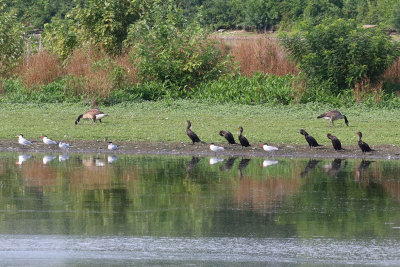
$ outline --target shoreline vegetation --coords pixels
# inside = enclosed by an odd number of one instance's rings
[[[342,120],[336,121],[334,127],[329,126],[328,120],[317,119],[318,115],[331,108],[329,106],[311,105],[285,106],[219,104],[185,100],[175,101],[147,101],[100,107],[108,116],[101,122],[93,123],[87,119],[75,126],[74,122],[78,115],[86,111],[89,106],[73,103],[35,104],[9,104],[3,103],[0,107],[0,118],[2,125],[0,132],[0,151],[62,153],[66,151],[58,148],[52,148],[42,142],[40,136],[45,135],[56,141],[68,142],[71,146],[69,152],[140,154],[203,155],[215,156],[206,144],[192,145],[185,131],[188,118],[192,123],[192,129],[205,143],[214,143],[225,147],[225,151],[216,155],[217,156],[296,157],[340,158],[361,158],[396,159],[400,158],[400,140],[398,130],[400,109],[373,109],[360,106],[340,109],[349,119],[348,128]],[[243,126],[244,134],[252,146],[244,149],[239,145],[229,145],[224,138],[218,135],[220,130],[230,130],[237,141],[237,126]],[[357,131],[363,132],[363,140],[377,151],[363,155],[357,145]],[[310,149],[303,136],[298,133],[301,128],[306,129],[323,147]],[[335,152],[327,136],[328,132],[339,138],[345,151]],[[34,142],[33,147],[24,147],[18,144],[16,135],[22,133],[26,139]],[[279,147],[279,150],[272,153],[263,151],[260,145],[264,143]],[[104,137],[121,147],[116,151],[108,151]]]
[[[139,144],[153,151],[159,146],[167,145],[165,151],[181,150],[190,153],[209,153],[208,147],[186,146],[191,142],[185,133],[187,119],[191,121],[193,130],[204,142],[227,146],[218,134],[221,129],[231,131],[236,138],[238,126],[243,126],[245,136],[253,147],[234,150],[238,154],[258,153],[254,146],[265,143],[284,148],[289,151],[301,150],[312,157],[314,149],[309,150],[299,130],[304,129],[322,145],[326,155],[330,153],[331,145],[327,133],[338,137],[345,149],[343,156],[363,156],[358,148],[356,132],[362,132],[364,141],[372,147],[385,151],[382,157],[397,157],[397,148],[400,144],[397,120],[400,116],[400,44],[390,27],[400,21],[400,5],[395,8],[399,12],[391,14],[381,13],[375,20],[364,13],[387,9],[380,6],[372,6],[355,16],[348,4],[332,9],[322,9],[320,14],[313,16],[314,12],[303,13],[287,1],[283,1],[288,9],[278,9],[276,14],[292,14],[296,19],[277,16],[275,21],[265,18],[263,25],[245,25],[258,8],[254,1],[242,3],[249,13],[231,25],[230,29],[252,29],[253,33],[219,31],[224,25],[211,20],[215,15],[207,16],[213,2],[198,9],[190,9],[192,5],[174,1],[118,1],[112,4],[91,0],[81,2],[70,1],[62,13],[38,23],[40,30],[29,32],[26,18],[38,15],[13,3],[0,5],[0,9],[5,11],[0,16],[0,35],[5,41],[0,47],[0,141],[13,151],[16,134],[21,134],[38,144],[40,136],[45,135],[54,140],[73,143],[82,141],[84,146],[107,138],[116,144],[125,143],[133,153]],[[74,124],[79,114],[86,112],[92,103],[97,103],[102,111],[108,115],[101,123],[82,122]],[[350,121],[349,128],[340,121],[330,128],[327,121],[316,119],[318,115],[333,109],[340,110]],[[278,6],[271,3],[259,14],[267,15]],[[220,7],[219,12],[233,11]],[[238,1],[227,1],[237,7]],[[306,5],[314,7],[312,1]],[[385,2],[385,6],[396,6]],[[33,149],[46,149],[41,146]]]

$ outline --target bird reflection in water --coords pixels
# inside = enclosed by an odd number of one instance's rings
[[[117,160],[119,158],[115,155],[108,155],[107,160],[109,164],[111,164]]]
[[[332,176],[337,176],[337,174],[343,170],[347,165],[347,160],[336,158],[338,159],[335,159],[331,162],[323,166],[324,171],[328,174]],[[344,161],[344,164],[342,164],[342,161]]]
[[[58,156],[59,162],[65,161],[65,160],[69,159],[69,155],[67,154],[63,154]]]
[[[239,171],[239,176],[241,179],[243,175],[242,171],[243,173],[243,171],[248,165],[251,159],[248,159],[244,158],[240,161],[238,169]]]
[[[355,176],[356,181],[362,181],[367,179],[364,177],[364,173],[369,167],[372,162],[375,162],[373,161],[365,160],[363,159],[360,163],[356,171],[356,178]]]
[[[45,165],[47,164],[56,158],[56,156],[52,155],[45,155],[42,160],[43,164]]]
[[[195,167],[199,162],[200,160],[200,158],[195,156],[192,156],[192,158],[188,163],[187,161],[186,168],[186,178],[190,178],[190,173]]]
[[[18,156],[18,161],[16,161],[17,166],[18,165],[23,165],[21,164],[27,160],[32,157],[30,154],[22,154]]]
[[[233,166],[236,159],[236,157],[232,157],[228,158],[228,159],[224,165],[220,166],[220,170],[223,171],[230,171],[228,170],[232,169]]]
[[[263,161],[262,166],[262,167],[266,167],[277,164],[280,162],[275,160],[269,160],[267,159]]]
[[[223,158],[215,157],[211,157],[209,161],[210,166],[211,165],[224,161],[224,160]]]
[[[304,177],[311,171],[315,168],[320,161],[321,160],[311,159],[310,159],[307,164],[304,170],[300,173],[300,177]]]

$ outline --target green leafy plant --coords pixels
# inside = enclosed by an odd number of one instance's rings
[[[12,69],[16,67],[20,60],[23,53],[24,42],[23,37],[24,29],[21,23],[19,23],[16,15],[10,12],[4,12],[3,7],[0,2],[0,75],[5,76],[10,75]]]
[[[196,20],[189,22],[183,17],[182,10],[177,8],[171,0],[166,3],[157,0],[154,5],[148,11],[141,20],[134,24],[129,33],[129,37],[128,46],[133,46],[132,55],[138,70],[138,74],[142,81],[151,80],[157,81],[171,85],[171,89],[178,89],[177,95],[185,95],[187,91],[197,83],[202,81],[213,80],[226,70],[225,57],[212,40],[208,38],[208,32],[199,26]]]
[[[316,26],[308,26],[303,30],[292,35],[282,34],[280,39],[284,47],[288,50],[300,69],[309,80],[310,86],[318,86],[322,83],[326,85],[331,90],[352,88],[355,84],[365,78],[369,78],[372,82],[376,81],[385,70],[399,55],[399,45],[392,41],[381,28],[369,29],[365,29],[357,25],[355,21],[339,19],[337,20],[326,20],[322,23]]]

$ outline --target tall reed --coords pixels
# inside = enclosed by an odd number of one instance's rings
[[[294,63],[290,62],[282,48],[274,37],[270,37],[263,34],[263,35],[244,37],[233,36],[232,38],[218,38],[223,45],[225,50],[230,52],[234,59],[238,64],[240,68],[240,72],[245,75],[250,76],[257,72],[281,76],[286,76],[287,74],[298,75],[298,70]]]
[[[18,74],[21,78],[24,84],[27,88],[31,89],[35,88],[40,89],[40,86],[48,84],[59,78],[64,74],[61,62],[57,56],[49,52],[43,50],[38,52],[39,53],[29,55],[24,58],[19,68]]]

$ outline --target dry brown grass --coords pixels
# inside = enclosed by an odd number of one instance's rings
[[[104,97],[109,96],[116,86],[120,86],[124,83],[135,83],[136,79],[135,70],[129,60],[129,55],[125,54],[115,58],[112,58],[102,51],[86,49],[77,49],[70,57],[67,65],[66,66],[66,72],[70,77],[67,87],[76,95],[84,94],[89,96]],[[121,71],[120,76],[116,75],[115,71],[118,66]]]
[[[59,59],[56,55],[46,51],[41,51],[37,53],[27,56],[23,61],[19,69],[18,73],[26,87],[31,89],[34,88],[51,83],[52,82],[63,75],[63,69]]]
[[[298,70],[294,64],[288,60],[286,54],[282,48],[277,42],[275,38],[262,35],[258,36],[248,37],[238,37],[226,39],[218,39],[222,42],[225,51],[229,51],[239,66],[242,74],[250,76],[257,72],[267,73],[273,75],[284,76],[288,74],[298,75]]]
[[[396,83],[400,83],[400,57],[395,61],[394,61],[392,65],[386,70],[383,76],[383,78],[391,82]]]
[[[364,97],[373,93],[375,100],[377,103],[381,102],[382,98],[383,85],[383,81],[379,81],[378,83],[371,83],[369,78],[364,78],[363,80],[355,84],[353,91],[353,95],[354,95],[356,101],[359,103],[364,99]]]

